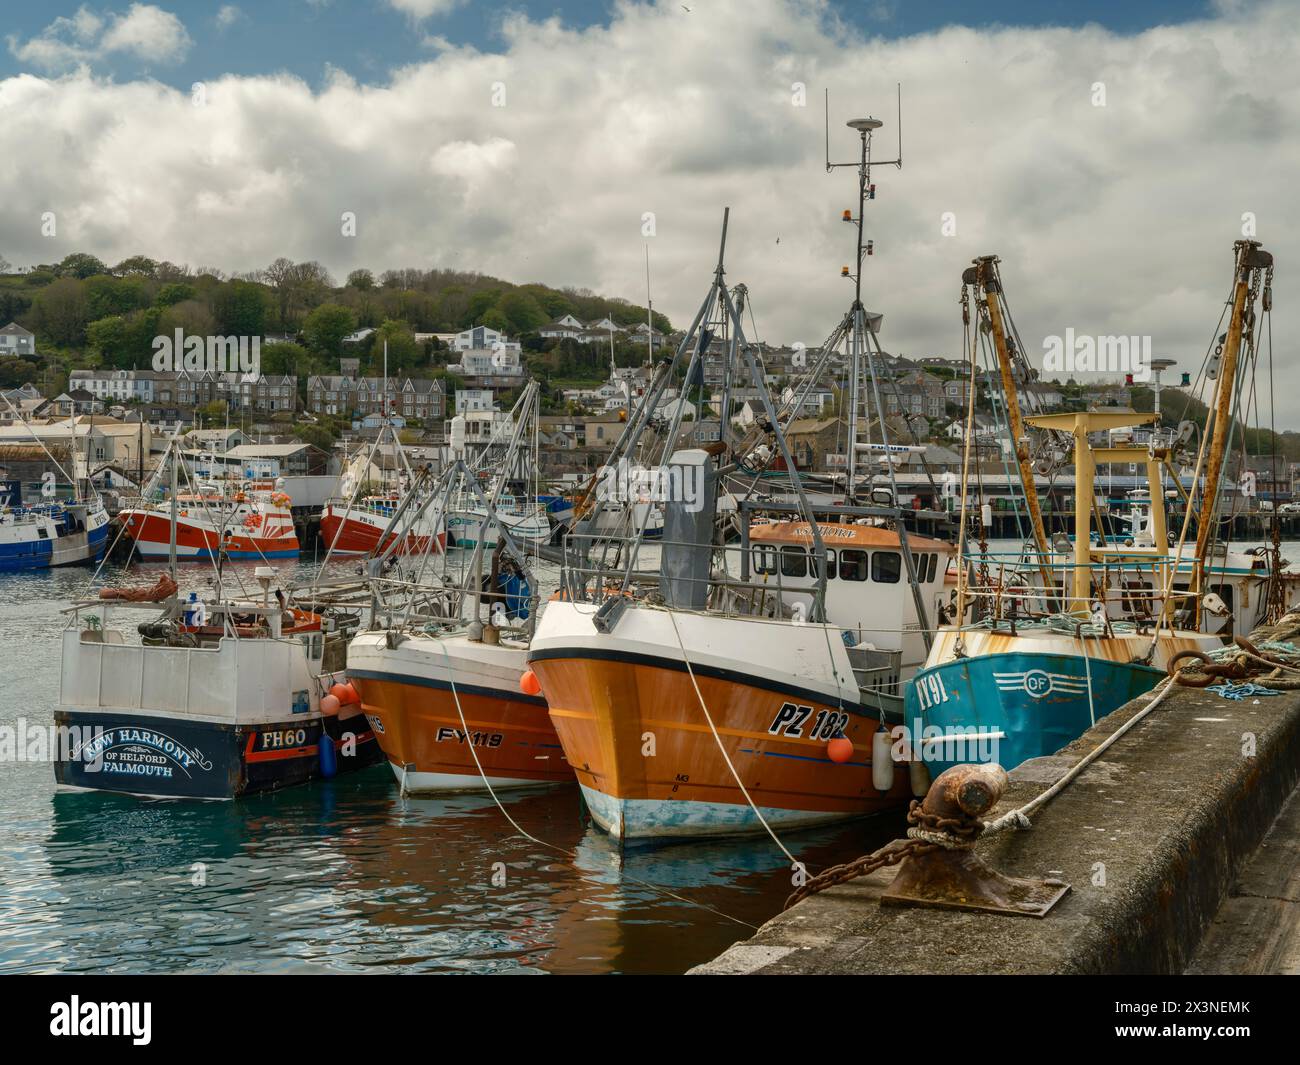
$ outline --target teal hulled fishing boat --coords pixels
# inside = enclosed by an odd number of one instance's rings
[[[1181,480],[1171,461],[1172,442],[1154,432],[1146,443],[1112,443],[1115,431],[1154,422],[1159,415],[1116,409],[1022,417],[1016,383],[1037,376],[1024,359],[1006,314],[996,257],[981,257],[965,274],[962,301],[969,330],[972,294],[980,325],[970,343],[973,397],[981,337],[1001,379],[1010,448],[1019,467],[1023,502],[1032,532],[1032,546],[1012,557],[968,549],[968,529],[987,527],[987,506],[968,495],[971,446],[968,441],[962,484],[962,537],[953,614],[937,633],[929,655],[905,691],[906,741],[934,773],[963,762],[996,762],[1010,769],[1031,758],[1051,754],[1078,737],[1100,718],[1153,688],[1185,653],[1214,651],[1238,625],[1248,629],[1264,619],[1281,561],[1230,573],[1215,560],[1228,558],[1225,546],[1214,544],[1219,493],[1227,444],[1239,427],[1240,367],[1252,368],[1257,338],[1254,304],[1262,289],[1264,311],[1269,310],[1272,257],[1253,241],[1237,241],[1231,319],[1206,367],[1214,393],[1209,424],[1193,470],[1186,519],[1177,543],[1170,547],[1164,504],[1167,470],[1181,493]],[[1108,538],[1103,533],[1093,488],[1099,464],[1144,467],[1148,477],[1149,535]],[[1074,536],[1047,539],[1035,479],[1072,454],[1075,479]],[[1186,542],[1195,517],[1195,546]]]

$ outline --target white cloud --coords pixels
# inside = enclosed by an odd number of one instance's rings
[[[108,13],[107,20],[83,5],[72,18],[58,17],[38,35],[24,43],[12,34],[7,39],[10,52],[22,62],[29,63],[43,70],[54,72],[88,64],[116,54],[130,56],[146,62],[173,64],[182,60],[193,43],[178,17],[151,4],[133,3],[125,14]]]
[[[242,11],[237,5],[225,4],[220,7],[214,19],[218,29],[225,30],[244,17]]]
[[[337,277],[356,267],[437,266],[478,269],[514,280],[581,286],[638,300],[643,296],[642,213],[657,215],[650,244],[656,307],[686,325],[709,283],[723,205],[732,207],[727,278],[746,283],[765,339],[820,344],[851,298],[838,269],[851,258],[850,231],[838,218],[853,196],[851,171],[824,174],[821,88],[830,87],[832,154],[849,158],[856,142],[843,121],[865,111],[887,119],[878,148],[892,155],[894,82],[903,82],[905,168],[878,170],[868,227],[876,252],[865,264],[865,300],[884,315],[885,348],[913,355],[956,355],[961,335],[955,300],[962,270],[975,255],[997,252],[1030,359],[1041,362],[1043,337],[1076,333],[1153,336],[1155,351],[1195,371],[1221,310],[1243,211],[1257,214],[1260,237],[1279,257],[1274,300],[1281,311],[1300,306],[1294,176],[1300,167],[1300,41],[1289,4],[1256,5],[1219,18],[1122,37],[1099,29],[948,29],[898,40],[866,39],[828,21],[822,4],[719,0],[686,13],[673,2],[617,5],[610,27],[572,30],[553,20],[506,19],[502,55],[447,45],[376,87],[335,74],[318,91],[289,76],[227,77],[208,81],[206,107],[156,82],[107,82],[83,70],[52,81],[25,75],[0,82],[0,247],[13,263],[47,262],[81,249],[111,261],[136,252],[241,271],[282,256],[324,261]],[[1287,331],[1276,330],[1279,415],[1300,425],[1300,372]],[[40,213],[58,212],[58,239],[40,238]],[[356,211],[359,237],[340,236],[339,214]],[[807,84],[807,107],[791,106],[793,82]],[[943,212],[956,214],[957,235],[941,236]],[[1106,83],[1106,107],[1092,106],[1093,83]],[[506,107],[493,107],[493,82],[505,84]]]
[[[409,16],[414,20],[419,21],[437,15],[446,14],[465,1],[463,0],[387,0],[388,4],[394,9]]]

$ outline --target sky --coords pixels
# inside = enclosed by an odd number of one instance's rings
[[[838,219],[854,196],[852,171],[824,171],[823,91],[828,91],[832,157],[853,158],[856,142],[844,121],[866,113],[885,119],[876,150],[892,158],[897,136],[895,84],[902,83],[904,167],[879,169],[866,223],[875,251],[864,267],[865,302],[883,315],[885,348],[915,356],[960,354],[959,276],[974,255],[996,253],[1030,360],[1039,366],[1050,336],[1151,336],[1153,353],[1197,370],[1231,282],[1231,244],[1251,229],[1276,255],[1278,425],[1300,427],[1300,373],[1285,316],[1300,294],[1287,258],[1300,233],[1295,176],[1300,170],[1300,30],[1287,0],[990,3],[731,0],[495,4],[449,0],[268,0],[258,3],[2,3],[0,77],[0,256],[21,267],[86,250],[111,263],[136,253],[236,272],[258,268],[279,256],[321,260],[339,280],[355,267],[450,267],[643,300],[648,247],[655,307],[685,326],[709,286],[723,206],[732,208],[727,279],[747,284],[759,336],[774,343],[821,343],[852,298],[839,267],[852,260],[852,230]]]

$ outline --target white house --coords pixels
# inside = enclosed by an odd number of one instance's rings
[[[461,355],[460,363],[447,366],[449,370],[465,376],[501,376],[510,377],[522,375],[522,348],[518,342],[510,341],[500,332],[481,325],[458,333],[451,347]]]
[[[455,413],[461,415],[481,411],[490,411],[495,409],[494,395],[491,389],[461,389],[456,391],[455,400]]]
[[[0,356],[34,356],[36,352],[34,334],[13,322],[0,329]]]

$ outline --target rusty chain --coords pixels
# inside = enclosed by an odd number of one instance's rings
[[[942,849],[956,849],[970,847],[984,829],[983,822],[975,818],[945,818],[923,812],[920,800],[912,799],[907,816],[908,822],[918,834],[907,839],[895,839],[873,852],[846,863],[828,868],[806,882],[787,898],[783,910],[806,898],[829,888],[873,873],[879,869],[899,864],[906,859]],[[946,837],[946,842],[931,842],[934,836]]]

